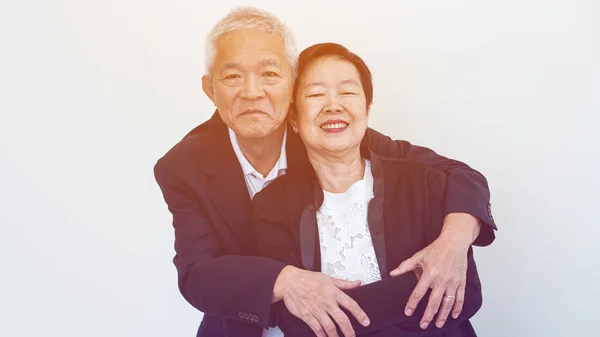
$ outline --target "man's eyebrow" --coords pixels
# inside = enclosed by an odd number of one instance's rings
[[[277,60],[272,58],[268,58],[261,61],[261,65],[266,66],[271,65],[275,66],[279,66],[282,64]]]
[[[238,62],[231,62],[224,64],[224,65],[221,70],[221,72],[228,69],[235,68],[239,68],[239,66],[240,66]]]

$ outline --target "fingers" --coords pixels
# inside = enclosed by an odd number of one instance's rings
[[[343,292],[341,289],[351,289],[360,285],[361,281],[346,281],[333,278],[321,273],[311,272],[307,272],[302,279],[302,282],[297,283],[295,287],[290,287],[288,292],[282,297],[286,306],[291,313],[305,322],[318,337],[338,337],[337,325],[346,337],[354,337],[355,333],[352,325],[350,316],[341,310],[340,306],[349,311],[359,322],[365,326],[369,326],[369,321],[366,314],[353,299]]]
[[[453,307],[455,300],[457,285],[449,287],[445,290],[440,307],[438,312],[438,316],[436,320],[436,326],[439,328],[443,327]]]
[[[415,310],[421,300],[425,295],[429,288],[431,283],[429,277],[423,276],[419,281],[410,296],[407,304],[405,308],[405,313],[407,316],[411,316]]]
[[[452,317],[456,319],[461,314],[464,303],[465,297],[465,293],[466,279],[464,282],[459,285],[459,286],[456,293],[456,297],[453,308],[452,313]]]
[[[346,294],[340,291],[340,295],[337,299],[338,304],[342,307],[349,311],[356,320],[362,325],[366,327],[371,323],[367,315],[360,307],[356,301],[355,301]]]
[[[357,287],[360,286],[361,282],[360,280],[350,281],[343,280],[331,277],[333,278],[334,283],[339,289],[346,290],[352,289]]]
[[[415,270],[414,268],[414,272],[415,274],[418,282],[420,280],[423,274],[423,269],[419,267],[418,266]]]
[[[327,312],[323,311],[316,316],[316,317],[325,333],[326,337],[339,337],[337,333],[337,330],[335,325],[329,316]]]
[[[317,318],[313,316],[309,317],[304,320],[307,325],[311,328],[317,337],[327,337],[327,336],[321,325],[321,324]]]
[[[342,332],[345,337],[355,337],[355,332],[350,321],[344,312],[338,307],[330,307],[329,314],[331,317],[340,328]]]
[[[434,287],[434,288],[430,295],[427,307],[426,306],[425,312],[421,321],[420,325],[422,329],[426,329],[429,325],[432,320],[434,315],[437,313],[440,306],[441,301],[445,291],[445,287]]]
[[[416,257],[416,255],[402,262],[399,266],[399,267],[395,269],[390,272],[390,276],[394,277],[416,269],[419,265],[419,261]]]

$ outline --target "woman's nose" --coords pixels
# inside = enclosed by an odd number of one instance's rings
[[[338,99],[330,99],[330,100],[324,108],[324,112],[329,114],[340,113],[343,111],[343,107],[341,105],[337,100]]]

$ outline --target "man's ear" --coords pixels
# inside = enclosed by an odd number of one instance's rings
[[[204,92],[207,96],[213,103],[216,106],[214,95],[214,89],[212,83],[211,77],[205,74],[202,78],[202,88]]]
[[[290,106],[288,110],[287,119],[290,124],[292,127],[294,132],[297,133],[298,133],[297,121],[297,117],[296,113],[295,106],[294,104],[290,104]]]

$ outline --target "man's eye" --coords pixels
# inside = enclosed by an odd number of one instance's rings
[[[225,80],[238,79],[242,77],[238,74],[231,74],[224,77]]]
[[[307,94],[306,97],[321,97],[325,95],[321,93],[313,93],[311,94]]]

